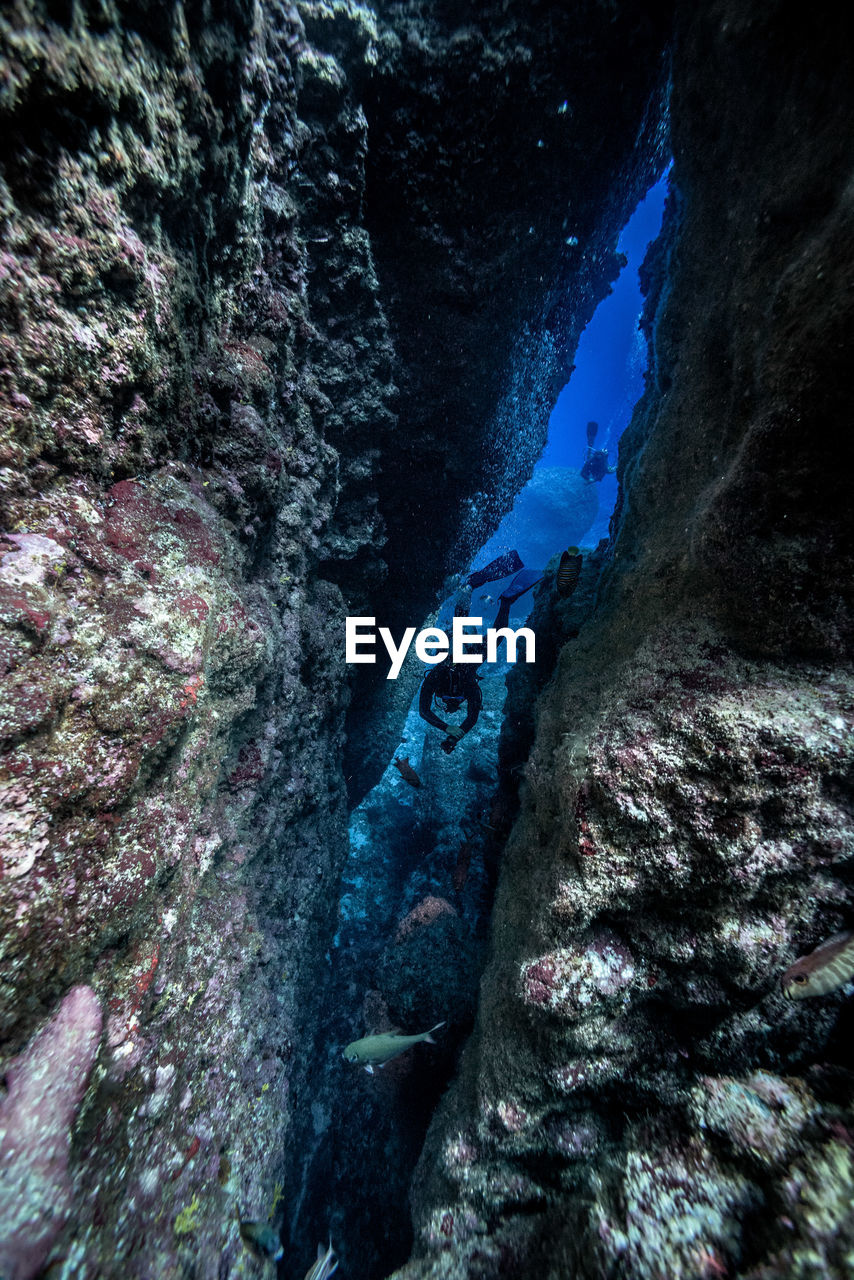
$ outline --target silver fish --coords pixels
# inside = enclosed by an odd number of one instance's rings
[[[324,1251],[322,1243],[318,1245],[316,1261],[312,1265],[306,1275],[305,1280],[325,1280],[333,1274],[338,1266],[338,1262],[335,1258],[330,1238],[328,1249]]]
[[[406,1036],[396,1032],[389,1032],[363,1038],[347,1045],[342,1054],[345,1061],[362,1065],[369,1074],[373,1074],[374,1066],[381,1066],[416,1044],[423,1042],[433,1044],[432,1034],[446,1023],[441,1022],[428,1031],[417,1035]]]
[[[785,997],[795,1000],[828,994],[842,986],[854,977],[854,931],[846,931],[833,936],[807,955],[798,959],[786,970],[781,979],[782,992]]]

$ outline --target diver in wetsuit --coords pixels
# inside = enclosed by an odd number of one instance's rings
[[[460,740],[476,724],[482,705],[482,693],[477,679],[475,667],[471,664],[457,664],[446,660],[429,670],[422,683],[419,698],[419,715],[429,724],[443,731],[447,735],[441,746],[446,753],[452,752]],[[454,714],[466,703],[467,713],[461,725],[449,725],[439,718],[432,709],[434,697],[447,713]]]
[[[607,448],[595,449],[594,444],[598,430],[598,423],[590,420],[587,424],[587,447],[585,459],[580,471],[581,478],[588,483],[600,482],[608,474],[613,474],[617,468],[608,466],[608,452]]]
[[[441,745],[446,754],[452,752],[462,737],[474,727],[482,707],[482,695],[474,664],[456,664],[446,659],[429,670],[422,683],[419,698],[419,715],[430,725],[444,732],[447,736]],[[467,616],[471,607],[471,589],[500,579],[512,573],[512,579],[499,596],[498,609],[493,627],[498,630],[508,627],[512,605],[543,578],[543,570],[525,569],[517,552],[511,550],[468,576],[458,594],[454,608],[454,616]],[[581,570],[582,556],[576,546],[562,552],[556,578],[557,594],[564,599],[575,591]],[[449,715],[458,712],[465,701],[467,714],[461,725],[448,725],[431,709],[434,698]]]

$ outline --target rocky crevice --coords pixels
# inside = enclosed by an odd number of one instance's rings
[[[507,462],[479,475],[500,378],[483,339],[494,317],[466,328],[465,411],[480,377],[491,381],[490,404],[464,430],[468,446],[425,568],[422,523],[411,527],[397,458],[419,449],[421,490],[444,483],[439,455],[460,436],[458,413],[427,431],[425,409],[410,413],[429,385],[460,380],[459,358],[410,337],[412,305],[433,305],[420,278],[394,281],[389,216],[403,212],[391,193],[403,171],[439,254],[461,188],[431,179],[444,165],[416,164],[399,137],[398,81],[415,86],[455,61],[443,93],[453,121],[443,152],[455,154],[472,75],[492,92],[508,69],[503,122],[535,53],[519,44],[526,22],[488,5],[459,40],[450,16],[342,3],[243,5],[38,4],[22,0],[3,15],[2,349],[3,357],[3,832],[4,1058],[11,1077],[22,1070],[71,989],[93,991],[107,1028],[81,1105],[63,1116],[71,1191],[45,1228],[50,1185],[24,1205],[3,1266],[23,1276],[55,1262],[87,1274],[150,1274],[179,1266],[198,1274],[264,1267],[239,1241],[235,1214],[278,1220],[293,1108],[306,1105],[312,1063],[297,1048],[318,1030],[318,965],[334,929],[335,890],[347,845],[340,756],[347,687],[339,635],[345,609],[421,608],[449,564],[496,520],[514,487]],[[637,151],[630,105],[602,148],[602,180],[583,217],[592,230],[605,187],[636,156],[635,191],[654,160]],[[583,254],[591,282],[577,297],[580,317],[615,269],[607,246],[614,210]],[[661,66],[654,25],[630,15],[629,28],[646,32],[631,102],[654,93]],[[536,409],[524,466],[534,459],[549,400],[536,379],[522,401]],[[507,351],[542,282],[532,278],[526,305],[504,315],[500,351]],[[469,244],[453,255],[450,311],[470,309],[461,293]],[[492,195],[517,166],[507,142],[490,159]],[[455,514],[460,498],[488,499],[463,541]],[[54,1055],[45,1088],[75,1093]],[[484,189],[465,217],[484,220],[491,197]],[[439,330],[446,316],[444,268],[435,293]],[[477,264],[481,290],[496,262],[494,251]],[[541,92],[556,68],[555,56],[538,73]]]
[[[493,527],[532,465],[581,329],[616,272],[614,244],[626,214],[665,161],[669,59],[675,192],[667,233],[647,261],[651,378],[621,453],[622,502],[608,556],[592,564],[572,605],[539,597],[556,669],[548,687],[512,689],[494,829],[509,829],[524,759],[521,813],[506,849],[478,1025],[457,1084],[435,1120],[416,1185],[416,1257],[405,1274],[649,1273],[663,1255],[670,1274],[807,1275],[810,1249],[838,1271],[850,1235],[848,1069],[839,1001],[785,1008],[767,991],[778,968],[846,920],[850,905],[851,545],[843,475],[850,222],[846,28],[812,22],[794,6],[705,5],[672,7],[479,3],[463,26],[447,5],[316,3],[146,5],[19,1],[2,14],[0,261],[2,789],[2,1142],[17,1158],[0,1169],[3,1273],[24,1280],[55,1264],[68,1275],[263,1274],[270,1265],[240,1242],[235,1212],[279,1225],[283,1187],[299,1180],[294,1117],[310,1114],[326,967],[346,846],[346,800],[376,779],[401,721],[371,680],[356,688],[344,771],[343,614],[358,610],[413,624]],[[37,1137],[25,1114],[36,1077],[52,1107]],[[686,1203],[696,1227],[655,1234]]]
[[[580,16],[547,4],[479,3],[462,19],[454,8],[411,1],[379,6],[378,62],[364,99],[370,129],[366,212],[384,303],[398,356],[398,428],[378,470],[377,487],[388,538],[383,555],[389,574],[372,595],[372,609],[396,632],[428,616],[439,602],[445,576],[459,571],[496,528],[543,448],[551,406],[570,373],[579,335],[618,273],[616,238],[634,206],[668,162],[666,107],[670,5],[623,6],[613,14],[589,5]],[[357,671],[345,763],[351,797],[357,801],[385,769],[407,701],[401,682],[390,688],[374,668]]]
[[[842,76],[841,32],[810,27],[787,5],[761,14],[722,4],[678,18],[671,103],[675,187],[663,236],[645,265],[651,360],[647,391],[620,446],[621,501],[592,602],[576,636],[557,602],[541,597],[535,617],[558,633],[560,655],[530,717],[530,678],[517,677],[501,751],[505,765],[526,756],[520,815],[505,850],[477,1026],[457,1081],[434,1121],[414,1183],[417,1251],[400,1276],[533,1274],[647,1277],[845,1275],[851,1236],[850,1014],[842,991],[817,1001],[786,1002],[778,978],[795,957],[851,922],[852,694],[850,663],[850,511],[828,459],[841,451],[848,417],[839,411],[843,328],[850,323],[849,250],[841,250],[840,227],[850,225],[850,139],[835,113],[847,100],[815,92],[818,78]]]

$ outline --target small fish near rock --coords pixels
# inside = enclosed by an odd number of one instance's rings
[[[409,763],[408,757],[404,758],[396,758],[393,763],[398,770],[402,778],[408,783],[415,788],[421,788],[421,780],[419,776]]]
[[[571,596],[578,582],[583,562],[583,558],[577,546],[572,546],[562,553],[558,567],[556,579],[558,595],[563,598]]]
[[[237,1215],[240,1233],[243,1242],[254,1252],[264,1257],[277,1261],[281,1259],[284,1252],[279,1234],[269,1222],[260,1222],[244,1220],[237,1208]]]
[[[781,979],[782,994],[788,999],[795,1000],[827,994],[839,988],[854,978],[854,931],[846,931],[835,935],[817,947],[809,954],[798,959],[786,970]]]
[[[374,1066],[380,1067],[414,1045],[422,1042],[432,1044],[436,1043],[432,1038],[432,1033],[445,1025],[444,1020],[425,1033],[409,1036],[403,1035],[396,1031],[365,1037],[346,1046],[342,1055],[345,1061],[359,1064],[370,1074],[374,1074]]]
[[[322,1243],[318,1245],[316,1261],[312,1265],[306,1275],[305,1280],[327,1280],[338,1268],[338,1261],[335,1257],[330,1237],[328,1249],[324,1250]]]

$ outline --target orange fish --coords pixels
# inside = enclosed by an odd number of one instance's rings
[[[415,788],[420,788],[421,784],[420,777],[411,766],[408,757],[402,759],[396,758],[393,763],[400,773],[403,779]]]
[[[854,977],[854,932],[847,931],[835,935],[817,947],[809,954],[796,960],[782,975],[781,983],[783,995],[790,999],[799,999],[827,994],[842,986]]]

